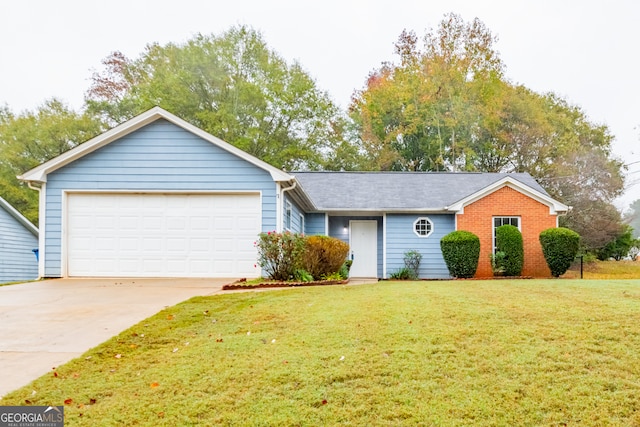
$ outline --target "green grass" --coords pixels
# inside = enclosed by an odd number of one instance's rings
[[[640,426],[640,280],[525,280],[471,281],[382,282],[372,285],[302,288],[263,292],[247,292],[196,298],[165,310],[31,384],[4,397],[1,404],[61,405],[65,402],[65,426],[158,426],[219,425],[268,426],[371,425],[506,426],[521,425]]]

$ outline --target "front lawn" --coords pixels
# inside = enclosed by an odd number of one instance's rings
[[[456,281],[386,282],[370,285],[303,288],[199,297],[165,310],[27,386],[2,398],[1,404],[65,405],[65,426],[130,425],[158,426],[219,425],[265,426],[374,425],[502,426],[521,425],[638,426],[640,417],[640,280],[593,281],[587,280]]]

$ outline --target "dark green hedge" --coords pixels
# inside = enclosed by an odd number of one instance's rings
[[[509,276],[520,276],[523,268],[524,260],[524,252],[522,235],[518,228],[512,225],[503,225],[496,228],[496,237],[497,251],[503,252],[505,256],[500,265],[504,268],[504,275]]]
[[[448,234],[441,239],[440,244],[444,259],[451,276],[458,278],[470,278],[474,276],[477,270],[480,251],[480,239],[474,234],[467,231],[455,231]]]
[[[539,237],[545,259],[554,277],[558,277],[566,272],[575,258],[579,248],[580,237],[578,233],[566,228],[551,228],[541,232]]]

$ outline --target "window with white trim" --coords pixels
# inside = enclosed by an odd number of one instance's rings
[[[290,202],[286,202],[285,213],[285,223],[284,225],[286,230],[291,230],[292,224],[292,206]]]
[[[304,214],[300,214],[299,216],[300,220],[300,228],[299,232],[303,234],[305,233],[305,219]]]
[[[497,245],[496,230],[499,227],[503,225],[512,225],[516,227],[520,230],[520,217],[493,217],[493,252],[495,253],[497,249]]]
[[[420,237],[428,237],[433,231],[433,223],[428,217],[422,217],[413,222],[413,229],[415,234]]]

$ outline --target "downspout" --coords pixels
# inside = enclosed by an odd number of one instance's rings
[[[292,190],[296,188],[297,186],[297,180],[296,182],[294,178],[293,184],[290,186],[286,188],[282,188],[281,193],[281,203],[279,209],[278,215],[276,216],[280,219],[279,220],[277,225],[278,231],[282,232],[284,230],[283,217],[283,212],[282,212],[285,205],[284,201],[285,203],[284,193]]]
[[[34,185],[32,181],[27,181],[28,188],[37,191],[39,194],[39,212],[38,235],[38,279],[44,278],[44,260],[45,256],[44,247],[44,236],[45,230],[44,226],[41,226],[44,212],[44,203],[42,199],[43,197],[42,188],[42,184],[39,186]]]

